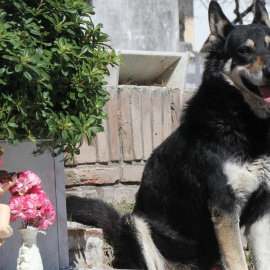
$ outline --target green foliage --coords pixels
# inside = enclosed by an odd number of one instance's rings
[[[117,59],[114,50],[107,46],[108,36],[101,31],[102,23],[95,26],[91,20],[93,13],[91,6],[81,0],[29,0],[25,1],[17,0],[0,0],[0,138],[10,141],[15,145],[25,139],[33,140],[47,138],[53,138],[55,143],[54,147],[58,149],[57,154],[64,151],[69,158],[78,153],[84,133],[89,143],[96,132],[103,131],[102,120],[107,118],[102,108],[109,99],[109,93],[101,88],[105,85],[104,76],[110,74],[107,68],[108,64],[117,65]]]

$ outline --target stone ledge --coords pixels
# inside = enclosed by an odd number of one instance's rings
[[[106,202],[112,204],[120,204],[124,203],[129,204],[134,204],[135,202],[135,196],[138,190],[139,186],[140,185],[124,185],[118,184],[120,185],[110,186],[97,187],[85,186],[79,186],[68,188],[67,187],[66,194],[71,194],[76,196],[83,197],[101,199]]]
[[[82,165],[75,167],[65,168],[66,186],[67,188],[76,186],[87,185],[104,185],[117,184],[117,182],[130,183],[140,183],[145,165],[144,164],[128,165],[123,165],[119,163],[115,165],[102,166],[98,165],[86,165],[82,166]]]
[[[122,177],[121,182],[136,182],[140,183],[142,176],[144,168],[144,165],[133,165],[128,166],[123,166],[122,169]]]
[[[113,184],[120,180],[120,166],[78,166],[74,168],[66,168],[65,171],[66,183],[66,187],[84,185],[92,185]]]

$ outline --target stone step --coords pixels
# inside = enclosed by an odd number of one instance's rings
[[[104,242],[103,233],[102,229],[92,228],[81,224],[76,222],[71,222],[67,221],[68,233],[68,237],[69,259],[69,264],[72,270],[73,269],[81,270],[86,269],[114,269],[104,263],[104,256],[103,252]]]

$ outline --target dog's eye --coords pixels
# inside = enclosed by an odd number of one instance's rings
[[[238,49],[238,53],[243,54],[248,54],[253,53],[253,49],[251,47],[247,46],[242,46],[244,47],[241,47]]]

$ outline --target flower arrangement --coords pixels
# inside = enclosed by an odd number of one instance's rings
[[[19,217],[23,222],[24,227],[30,226],[42,229],[47,229],[49,225],[53,225],[55,218],[55,211],[50,201],[47,197],[41,185],[41,181],[39,177],[34,173],[28,170],[19,173],[19,176],[14,186],[10,188],[10,192],[12,195],[9,201],[9,205],[11,209],[11,222],[16,221]]]

